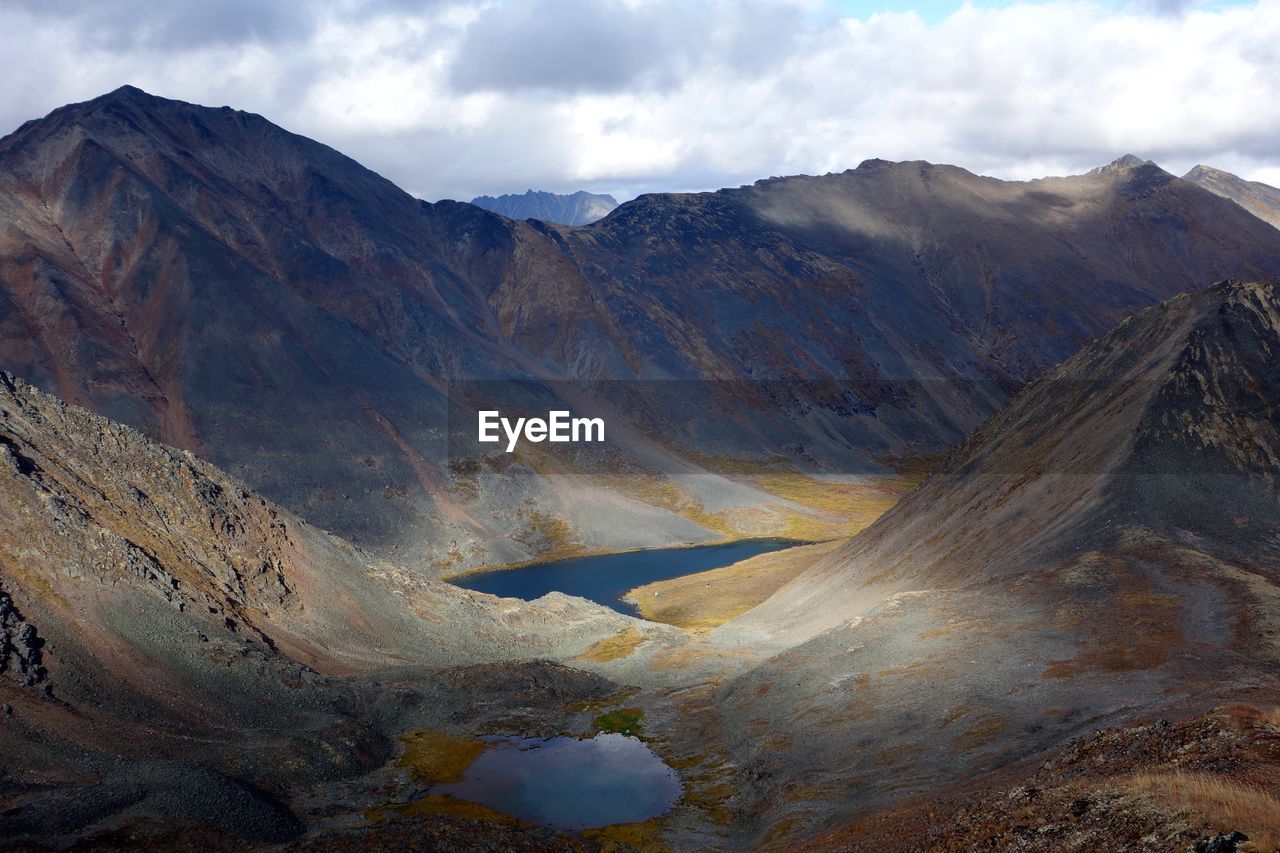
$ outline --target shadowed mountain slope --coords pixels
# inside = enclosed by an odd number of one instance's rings
[[[1220,279],[1223,266],[1272,269],[1275,236],[1258,221],[1156,167],[1130,157],[1080,176],[1014,183],[981,177],[954,166],[870,161],[842,174],[772,179],[743,188],[686,196],[642,196],[593,228],[572,232],[580,267],[610,279],[609,296],[674,302],[676,318],[704,318],[705,352],[718,354],[735,346],[751,375],[908,379],[997,377],[1019,385],[1059,362],[1138,307]],[[797,352],[767,360],[760,349],[764,340],[787,341]],[[727,354],[712,366],[720,376],[732,363]],[[676,267],[684,278],[666,285]],[[661,317],[655,305],[644,314]]]
[[[482,196],[472,199],[472,204],[513,219],[532,219],[572,226],[586,225],[601,219],[619,205],[611,195],[578,191],[571,194],[558,194],[530,189],[522,195],[506,194],[499,196]]]
[[[885,458],[936,451],[953,444],[1029,380],[1134,309],[1217,278],[1280,275],[1280,233],[1206,190],[1131,159],[1073,178],[1010,184],[952,167],[873,161],[839,175],[777,179],[719,193],[643,196],[585,229],[513,221],[462,203],[423,204],[332,149],[281,130],[259,116],[165,100],[128,87],[92,101],[62,108],[0,140],[0,363],[66,398],[203,456],[313,522],[425,572],[586,548],[619,548],[697,541],[728,532],[777,533],[803,508],[734,475],[729,461],[746,459],[829,473],[883,472]],[[447,400],[463,395],[501,409],[472,380],[535,379],[539,406],[580,409],[601,398],[610,409],[611,456],[581,463],[533,457],[452,458]]]
[[[1233,174],[1203,165],[1197,165],[1185,175],[1184,179],[1197,184],[1223,197],[1234,201],[1254,215],[1280,229],[1280,189],[1258,182],[1245,180]]]

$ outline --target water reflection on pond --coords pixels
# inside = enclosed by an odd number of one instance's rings
[[[519,818],[559,829],[576,830],[645,820],[668,812],[682,793],[678,774],[637,738],[604,732],[589,739],[558,737],[547,740],[508,737],[487,739],[492,745],[469,766],[461,782],[433,786],[433,792],[484,805]]]
[[[553,591],[579,596],[612,608],[628,615],[640,615],[635,607],[622,599],[633,588],[657,581],[722,567],[764,553],[796,545],[795,541],[780,539],[753,539],[718,545],[648,550],[573,558],[519,568],[471,574],[449,579],[454,585],[501,596],[532,600]]]

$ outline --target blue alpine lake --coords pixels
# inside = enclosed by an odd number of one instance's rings
[[[509,737],[485,738],[491,745],[468,767],[461,782],[433,786],[431,792],[477,803],[524,820],[564,830],[578,830],[645,820],[666,813],[682,795],[679,775],[637,738],[620,734],[602,733],[588,739],[557,737],[547,740]]]
[[[717,545],[658,549],[573,558],[512,569],[505,569],[466,575],[451,579],[452,583],[465,588],[506,597],[533,600],[554,591],[582,597],[632,616],[639,615],[636,608],[622,599],[630,589],[652,582],[722,567],[761,554],[799,544],[791,540],[775,539],[752,539]]]

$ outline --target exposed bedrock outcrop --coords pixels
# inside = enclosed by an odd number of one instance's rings
[[[44,643],[35,625],[25,621],[7,592],[0,590],[0,675],[16,680],[28,687],[34,687],[48,678],[48,671],[42,664],[42,650]]]

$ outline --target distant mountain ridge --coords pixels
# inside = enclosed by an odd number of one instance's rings
[[[892,458],[942,451],[959,440],[1025,384],[1136,309],[1226,276],[1265,278],[1280,275],[1280,232],[1225,199],[1149,164],[1126,161],[1088,175],[1018,183],[980,177],[957,167],[873,161],[839,174],[774,179],[712,193],[645,195],[585,228],[514,220],[459,202],[422,203],[344,155],[245,112],[168,101],[127,86],[90,102],[64,107],[0,140],[0,365],[54,393],[208,459],[314,523],[426,573],[584,550],[648,547],[739,534],[778,534],[825,518],[823,508],[796,502],[761,473],[781,465],[812,473],[885,473]],[[514,377],[538,386],[532,398],[544,409],[570,391],[612,406],[613,455],[575,466],[550,456],[452,458],[449,408],[462,388],[484,397],[483,381]]]
[[[1197,184],[1223,197],[1234,201],[1256,216],[1280,229],[1280,189],[1255,181],[1248,181],[1230,173],[1204,165],[1197,165],[1185,175],[1184,179]]]
[[[605,217],[619,205],[611,195],[578,191],[571,194],[559,194],[529,189],[525,194],[506,194],[499,196],[480,196],[471,200],[472,204],[513,219],[532,219],[559,224],[574,226],[587,225]]]

